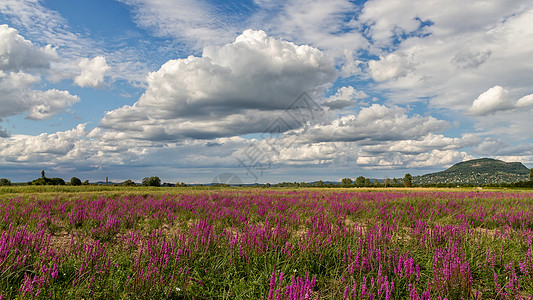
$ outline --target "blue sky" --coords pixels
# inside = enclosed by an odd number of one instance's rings
[[[133,0],[110,1],[5,0],[0,3],[0,176],[20,183],[39,177],[43,168],[52,177],[121,181],[158,175],[165,182],[203,183],[237,177],[243,182],[265,182],[335,180],[363,175],[370,178],[402,177],[406,172],[417,175],[439,170],[468,159],[487,157],[520,162],[533,168],[533,136],[530,129],[533,104],[533,6],[530,1],[443,1],[382,0],[360,1],[266,0],[244,1]]]

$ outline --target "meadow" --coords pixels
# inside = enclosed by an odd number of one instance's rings
[[[381,189],[244,189],[130,188],[53,187],[31,188],[14,187],[0,189],[0,299],[263,299],[533,299],[533,193],[512,191],[443,190],[410,189],[399,190]]]

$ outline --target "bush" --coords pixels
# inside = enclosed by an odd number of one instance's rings
[[[72,177],[70,180],[70,184],[74,186],[78,186],[82,184],[82,182],[79,178],[75,177]]]
[[[11,181],[10,180],[5,178],[1,178],[0,181],[0,186],[9,186],[11,185]]]
[[[159,177],[155,176],[156,177],[147,177],[142,180],[142,185],[145,186],[157,186],[157,187],[161,186],[161,181]]]
[[[131,180],[130,181],[129,179],[125,181],[121,184],[124,186],[136,186],[137,184]]]
[[[28,184],[33,185],[65,185],[65,181],[63,179],[59,178],[42,178],[42,177],[28,183]]]
[[[65,181],[61,178],[49,178],[49,183],[46,184],[53,185],[65,185]]]

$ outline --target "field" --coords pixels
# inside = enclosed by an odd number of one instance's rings
[[[18,187],[0,189],[0,299],[264,299],[533,299],[533,193],[523,192],[462,190],[386,189],[229,189],[199,190],[183,188],[161,189],[51,188],[27,189]]]

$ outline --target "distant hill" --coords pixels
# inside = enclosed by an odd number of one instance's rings
[[[418,184],[447,184],[451,183],[481,185],[497,183],[512,183],[520,181],[525,181],[529,180],[529,169],[519,162],[506,162],[499,160],[487,158],[482,158],[458,163],[446,170],[439,172],[413,177],[413,183]]]

